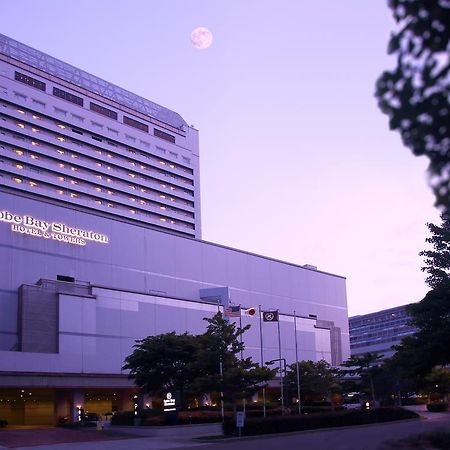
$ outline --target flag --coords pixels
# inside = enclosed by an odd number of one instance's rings
[[[263,311],[263,321],[266,322],[278,322],[279,318],[278,317],[278,311]]]
[[[241,313],[240,312],[240,306],[228,305],[228,306],[224,308],[224,315],[227,317],[240,317]]]
[[[248,317],[252,317],[256,315],[257,311],[257,308],[253,307],[246,309],[243,310],[243,314]]]

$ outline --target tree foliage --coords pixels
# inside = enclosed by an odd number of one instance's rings
[[[450,215],[442,214],[441,216],[442,222],[441,226],[430,223],[426,224],[431,233],[431,237],[427,238],[426,242],[432,244],[433,249],[420,252],[419,255],[425,257],[425,265],[422,269],[422,271],[427,272],[428,276],[426,280],[428,285],[432,288],[435,288],[441,285],[450,283]]]
[[[179,335],[172,332],[155,336],[149,336],[141,340],[137,340],[132,354],[126,357],[123,369],[130,370],[129,377],[146,393],[161,393],[165,390],[177,390],[182,394],[192,391],[192,380],[199,375],[199,368],[196,363],[195,356],[199,350],[198,338],[186,333]]]
[[[261,385],[274,377],[276,371],[265,367],[261,367],[250,358],[240,358],[240,354],[245,348],[240,336],[249,329],[250,325],[240,328],[224,319],[220,312],[211,318],[204,319],[208,324],[206,332],[199,336],[201,351],[198,357],[202,375],[195,380],[196,391],[199,393],[204,392],[222,392],[225,401],[232,401],[248,397],[257,391]]]
[[[145,392],[153,394],[161,394],[164,390],[173,389],[179,391],[183,401],[189,395],[200,395],[204,393],[223,392],[224,399],[230,401],[247,397],[255,392],[261,384],[274,377],[275,371],[267,368],[262,368],[249,358],[240,359],[240,354],[244,349],[244,345],[241,341],[241,335],[251,327],[249,325],[241,329],[224,319],[220,312],[211,318],[205,318],[208,325],[205,333],[195,336],[185,333],[179,336],[174,332],[152,336],[136,341],[133,353],[126,358],[123,369],[130,370],[129,377]]]
[[[337,386],[338,380],[336,371],[330,364],[323,360],[316,362],[309,360],[299,362],[300,394],[302,402],[321,400],[326,399],[329,395]],[[287,373],[285,378],[287,391],[294,396],[297,397],[297,364],[293,363],[287,367]]]
[[[450,3],[444,0],[388,0],[399,30],[392,35],[388,47],[388,53],[397,55],[397,64],[394,70],[384,72],[378,80],[376,86],[376,96],[381,110],[389,116],[390,128],[400,132],[403,142],[417,156],[426,155],[429,160],[430,179],[436,198],[436,204],[443,207],[448,211],[450,203],[450,135],[449,112],[450,78],[449,44],[450,32]]]
[[[375,352],[368,352],[362,355],[353,355],[341,365],[346,368],[340,372],[344,375],[351,375],[360,377],[360,386],[362,390],[366,389],[370,392],[372,400],[376,401],[374,379],[380,371],[380,361],[383,357]]]
[[[394,356],[394,362],[412,375],[425,375],[435,366],[444,366],[450,363],[450,226],[448,215],[443,215],[441,226],[428,224],[432,236],[426,240],[433,245],[433,249],[419,253],[425,257],[426,266],[422,269],[428,273],[427,282],[432,288],[420,302],[409,305],[407,310],[411,317],[410,324],[417,328],[417,332],[412,336],[403,339],[401,345],[396,347],[397,352]]]

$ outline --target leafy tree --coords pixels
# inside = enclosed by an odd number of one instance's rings
[[[432,244],[433,249],[420,252],[419,255],[425,257],[425,262],[426,266],[421,270],[428,273],[427,283],[431,288],[435,288],[442,284],[450,282],[450,215],[442,214],[441,216],[442,222],[441,226],[430,223],[426,224],[431,233],[431,237],[427,238],[426,242]]]
[[[187,393],[192,391],[192,382],[199,374],[199,369],[196,363],[195,355],[199,350],[198,338],[187,333],[179,335],[173,332],[154,336],[150,336],[136,342],[133,353],[126,358],[123,369],[130,370],[129,376],[144,392],[154,394],[161,393],[165,390],[179,390],[182,404]]]
[[[398,25],[398,31],[392,35],[388,47],[388,53],[397,55],[397,64],[394,70],[384,72],[378,80],[376,86],[376,95],[381,111],[388,115],[390,128],[400,132],[403,142],[417,156],[426,155],[429,160],[429,171],[437,205],[449,211],[450,199],[450,127],[449,123],[450,63],[448,58],[450,29],[450,6],[448,1],[440,0],[389,0],[388,4]]]
[[[337,386],[337,372],[330,364],[323,360],[317,362],[309,361],[299,361],[300,394],[302,402],[321,400],[326,399]],[[297,396],[297,364],[294,363],[288,366],[285,380],[287,391],[292,395]]]
[[[433,249],[421,252],[420,255],[425,256],[425,262],[426,266],[422,269],[428,273],[427,283],[433,288],[420,302],[408,306],[407,310],[411,317],[410,323],[417,328],[417,332],[412,336],[403,339],[401,344],[396,347],[397,352],[394,357],[394,362],[403,368],[411,374],[423,376],[430,372],[434,366],[444,366],[450,363],[450,348],[448,344],[450,340],[450,224],[448,215],[442,215],[442,225],[427,224],[433,236],[426,240],[433,245]]]
[[[240,338],[242,334],[249,329],[250,325],[240,328],[224,319],[219,311],[214,317],[203,319],[208,323],[207,330],[203,335],[199,336],[201,349],[198,355],[198,361],[202,375],[195,379],[195,389],[198,393],[205,392],[222,392],[225,401],[233,401],[247,397],[253,394],[266,382],[273,378],[276,371],[265,367],[261,367],[249,358],[240,359],[238,355],[246,348]]]
[[[370,392],[372,400],[376,401],[374,378],[380,371],[379,363],[382,358],[382,356],[375,352],[369,352],[357,356],[353,355],[341,365],[347,369],[342,369],[341,373],[344,375],[355,375],[360,377],[360,386],[362,389],[366,389]]]

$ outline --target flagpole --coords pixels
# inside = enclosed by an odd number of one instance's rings
[[[263,343],[263,341],[262,322],[261,311],[261,306],[260,304],[258,308],[259,314],[259,318],[260,338],[260,351],[261,363],[261,367],[264,367]],[[263,403],[263,416],[265,419],[266,415],[266,392],[265,387],[264,385],[262,389]]]
[[[243,342],[242,333],[242,318],[241,305],[239,305],[239,327],[241,332],[240,337],[240,341],[241,347],[240,356],[241,362],[242,364],[243,356],[243,350],[242,346]],[[246,405],[246,400],[247,399],[243,398],[243,409],[245,415]]]
[[[301,408],[300,387],[300,378],[299,363],[298,350],[297,333],[296,312],[294,309],[294,324],[295,340],[295,344],[296,366],[297,388],[298,407],[299,415],[301,415]]]
[[[283,372],[281,348],[280,324],[280,322],[279,309],[278,311],[277,309],[277,318],[278,338],[279,356],[279,360],[280,382],[281,404],[282,411],[282,415],[284,415],[284,395],[283,376]]]

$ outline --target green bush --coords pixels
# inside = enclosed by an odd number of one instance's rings
[[[119,411],[114,413],[111,419],[111,424],[114,425],[130,426],[134,425],[134,420],[136,416],[135,415],[133,411]]]
[[[449,404],[441,402],[443,403],[431,403],[427,404],[427,410],[430,412],[442,412],[447,410],[448,409],[448,405]]]
[[[242,431],[242,435],[250,435],[280,433],[287,432],[308,430],[322,428],[358,425],[397,420],[415,418],[419,417],[416,413],[400,408],[380,408],[371,410],[353,410],[342,412],[329,413],[297,416],[286,416],[259,418],[246,418],[244,427]],[[226,420],[223,425],[224,435],[235,435],[237,432],[234,420]]]

